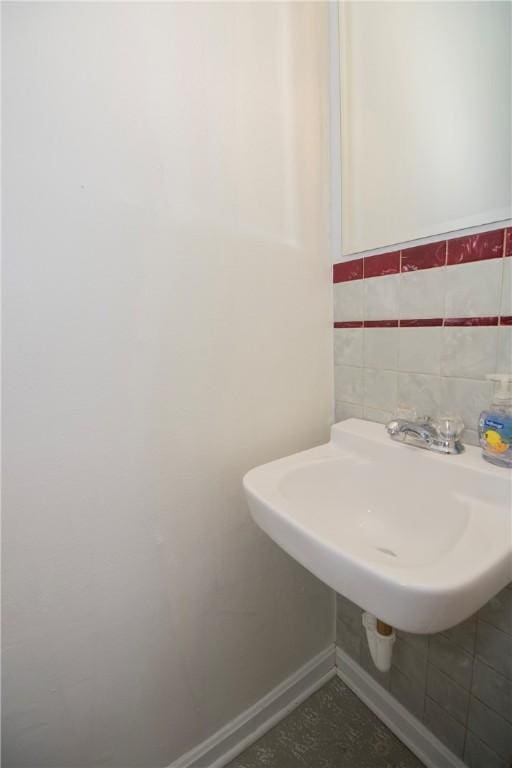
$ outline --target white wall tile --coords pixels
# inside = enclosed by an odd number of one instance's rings
[[[335,396],[336,402],[345,402],[355,404],[363,404],[363,368],[343,365],[335,365]]]
[[[501,302],[500,315],[512,316],[512,257],[507,257],[503,259],[503,272],[502,287]]]
[[[336,373],[336,420],[354,416],[384,423],[392,417],[399,405],[414,407],[418,413],[435,415],[443,411],[459,414],[465,422],[464,442],[478,444],[477,427],[479,414],[492,401],[493,385],[484,380],[485,374],[495,371],[512,373],[512,326],[474,326],[448,327],[334,329]],[[335,285],[335,320],[380,320],[400,318],[453,317],[512,315],[512,258],[506,258],[374,278]]]
[[[444,377],[441,381],[441,410],[446,413],[456,414],[461,416],[468,430],[477,430],[479,413],[490,405],[493,393],[493,387],[492,382]]]
[[[365,319],[371,320],[386,319],[394,319],[398,318],[399,308],[399,298],[400,274],[394,274],[364,280],[365,297],[364,301],[365,313]]]
[[[363,418],[363,407],[360,405],[356,405],[351,403],[341,402],[336,402],[335,407],[335,417],[336,423],[352,417],[357,418]]]
[[[392,370],[396,370],[398,363],[398,350],[399,328],[364,328],[364,364],[366,367]]]
[[[376,409],[394,412],[396,406],[397,388],[397,373],[394,371],[388,371],[364,368],[364,406]]]
[[[439,375],[440,371],[441,339],[441,327],[399,328],[399,348],[398,367],[400,371],[418,373],[435,374]]]
[[[442,334],[441,375],[475,379],[484,378],[486,374],[493,373],[496,369],[498,327],[469,327],[443,327]]]
[[[376,422],[383,424],[387,424],[393,417],[393,412],[376,409],[369,407],[365,406],[363,410],[363,415],[364,419]]]
[[[499,314],[503,265],[503,259],[493,259],[485,261],[451,266],[446,268],[446,284],[445,317],[488,316],[494,316]]]
[[[334,295],[334,321],[342,322],[345,321],[359,321],[363,319],[364,296],[363,280],[355,280],[342,283],[335,283],[333,287]]]
[[[462,434],[462,441],[467,444],[472,445],[478,446],[479,444],[478,431],[473,429],[465,429]]]
[[[335,365],[346,365],[363,366],[363,328],[358,328],[340,329],[334,328],[334,361]]]
[[[398,379],[398,396],[397,398],[399,407],[411,407],[415,408],[419,416],[429,415],[430,416],[435,416],[439,413],[440,403],[440,378],[436,376],[432,376],[423,374],[405,373],[400,373]]]
[[[501,326],[497,329],[498,333],[497,356],[497,362],[496,371],[502,373],[512,373],[512,326]]]
[[[401,274],[400,295],[400,317],[404,319],[443,317],[445,298],[446,276],[446,268],[442,267],[431,269],[415,271]]]

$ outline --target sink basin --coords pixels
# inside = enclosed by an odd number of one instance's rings
[[[390,440],[383,425],[350,418],[332,427],[331,442],[252,469],[243,480],[253,520],[283,549],[333,589],[396,628],[415,633],[431,633],[445,630],[470,616],[512,580],[512,547],[511,472],[482,461],[479,448],[469,447],[461,455],[442,455]]]

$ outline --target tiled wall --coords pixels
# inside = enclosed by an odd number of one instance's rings
[[[512,257],[512,230],[501,229],[350,261],[334,265],[334,333],[336,421],[352,415],[378,421],[388,421],[398,405],[414,406],[420,413],[435,415],[442,411],[459,413],[467,424],[464,440],[477,443],[476,425],[480,411],[490,403],[493,389],[484,374],[512,370]],[[478,615],[449,631],[431,637],[398,633],[390,674],[381,675],[371,662],[361,623],[361,609],[338,595],[336,642],[472,768],[512,768],[512,584],[483,608]]]
[[[377,421],[388,421],[398,405],[414,406],[422,414],[436,415],[440,412],[455,412],[462,416],[467,428],[464,436],[465,442],[477,443],[476,425],[480,411],[490,403],[494,386],[485,380],[486,373],[512,370],[512,257],[512,229],[492,231],[358,259],[334,265],[334,336],[336,421],[354,415]]]
[[[508,586],[474,616],[451,630],[431,636],[399,633],[393,651],[392,667],[389,673],[384,674],[377,671],[371,660],[361,621],[361,609],[340,595],[337,599],[337,644],[344,650],[395,697],[471,768],[512,768],[512,585]]]

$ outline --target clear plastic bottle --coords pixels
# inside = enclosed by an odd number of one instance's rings
[[[487,378],[496,382],[496,387],[493,401],[489,409],[483,411],[480,415],[478,432],[483,458],[493,464],[504,467],[512,468],[512,374],[489,374]]]

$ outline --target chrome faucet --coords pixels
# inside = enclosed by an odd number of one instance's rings
[[[392,439],[412,445],[434,451],[447,454],[458,454],[465,450],[460,439],[460,435],[464,427],[462,420],[456,417],[446,416],[434,421],[431,417],[412,419],[397,418],[390,421],[385,428]]]

